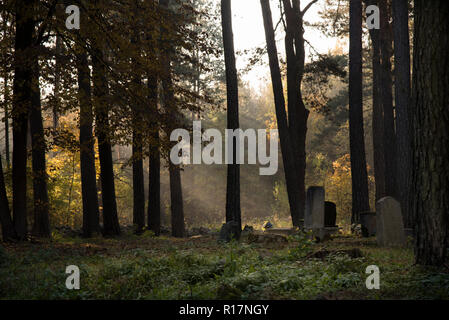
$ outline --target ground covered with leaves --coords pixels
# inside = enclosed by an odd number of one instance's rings
[[[409,248],[378,248],[374,238],[365,239],[340,235],[325,243],[313,243],[305,235],[289,236],[287,242],[265,243],[251,243],[245,237],[238,243],[218,244],[214,235],[197,236],[184,239],[176,239],[168,237],[153,237],[151,233],[147,232],[139,237],[130,233],[119,238],[109,239],[98,238],[90,239],[54,237],[52,241],[30,242],[19,244],[1,244],[0,249],[0,299],[7,299],[449,299],[449,273],[447,269],[424,268],[413,264],[413,250]],[[68,290],[65,285],[67,276],[65,272],[67,265],[77,265],[81,273],[80,290]],[[368,265],[377,265],[380,270],[380,290],[367,290],[365,282],[368,276],[365,272]]]

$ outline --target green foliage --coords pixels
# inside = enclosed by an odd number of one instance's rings
[[[196,239],[184,241],[146,236],[138,238],[131,234],[115,239],[95,238],[91,240],[64,238],[57,239],[38,250],[32,245],[24,245],[19,251],[10,246],[4,249],[8,262],[0,265],[0,298],[15,299],[314,299],[318,297],[359,299],[434,298],[448,299],[449,278],[446,272],[435,269],[429,270],[413,265],[413,254],[411,249],[388,249],[374,247],[369,241],[355,242],[353,238],[343,237],[326,244],[326,248],[330,253],[322,258],[313,258],[309,253],[324,249],[321,245],[312,243],[304,233],[289,237],[288,246],[271,249],[259,245],[234,242],[219,246],[214,238]],[[71,264],[77,265],[81,272],[81,290],[72,290],[65,289],[65,267]],[[381,290],[369,290],[365,288],[366,267],[373,264],[381,268]],[[352,258],[342,253],[331,253],[352,247],[362,248],[364,258]]]

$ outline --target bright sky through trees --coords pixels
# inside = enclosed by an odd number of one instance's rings
[[[234,38],[236,51],[241,51],[255,48],[265,46],[265,37],[261,12],[260,0],[239,0],[237,1],[232,1],[233,20]],[[320,31],[306,26],[305,37],[320,53],[326,53],[336,45],[338,39],[330,38],[326,38]],[[262,66],[256,66],[247,74],[243,76],[244,81],[248,81],[252,87],[257,88],[262,84],[267,82],[269,78],[269,69],[266,55],[264,58],[266,63]],[[312,23],[320,19],[318,12],[322,9],[323,4],[319,1],[306,13],[305,20]],[[283,27],[279,25],[276,35],[278,50],[283,56],[285,54],[283,41],[284,37]],[[278,1],[271,1],[271,8],[273,16],[273,21],[275,24],[279,21],[280,13]],[[246,59],[241,57],[237,57],[237,68],[240,70],[246,67],[247,63]],[[309,53],[309,49],[306,45],[306,60]],[[306,5],[302,3],[302,8]]]

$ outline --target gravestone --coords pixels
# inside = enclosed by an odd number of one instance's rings
[[[324,228],[325,224],[325,192],[323,187],[312,186],[308,188],[307,192],[306,205],[304,224],[305,228],[309,229],[313,229]]]
[[[336,208],[336,204],[332,202],[328,201],[326,201],[325,204],[325,214],[324,223],[325,227],[335,227],[336,225],[336,214],[337,216]]]
[[[361,212],[360,215],[360,223],[362,227],[362,236],[364,237],[368,237],[376,235],[376,212]]]
[[[224,224],[223,224],[219,234],[218,242],[229,242],[233,239],[238,240],[240,239],[241,232],[240,227],[238,223],[234,221],[230,221]]]
[[[377,238],[377,242],[379,246],[403,246],[406,242],[400,204],[398,201],[391,197],[384,197],[377,201],[376,206],[376,216]]]

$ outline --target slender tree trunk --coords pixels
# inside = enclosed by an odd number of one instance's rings
[[[102,49],[95,50],[92,58],[93,66],[93,99],[96,118],[96,133],[98,141],[99,156],[100,162],[100,174],[102,194],[103,216],[103,234],[106,236],[120,235],[120,228],[118,218],[115,192],[114,173],[113,168],[112,149],[110,139],[111,129],[109,125],[107,90],[106,70],[103,57]]]
[[[133,222],[136,227],[138,234],[144,229],[145,225],[145,204],[144,181],[143,162],[143,158],[142,135],[137,131],[141,129],[135,129],[133,135],[132,159],[133,171]],[[135,119],[135,123],[138,121]],[[135,127],[139,126],[135,124]]]
[[[368,181],[367,174],[365,148],[364,142],[363,113],[362,74],[362,5],[361,0],[350,0],[350,40],[349,63],[349,119],[350,141],[351,168],[352,186],[352,212],[351,223],[359,223],[359,213],[365,211],[369,211]]]
[[[449,43],[449,2],[441,0],[428,1],[424,0],[415,0],[413,75],[412,112],[414,139],[413,145],[412,210],[416,214],[415,247],[416,263],[424,265],[443,265],[448,255],[449,221],[449,160],[449,95],[449,57],[447,50]]]
[[[149,81],[148,79],[150,99],[150,113],[149,115],[152,126],[150,129],[152,132],[149,149],[150,149],[149,162],[149,192],[148,215],[148,229],[154,232],[156,236],[160,235],[161,220],[160,201],[160,153],[159,146],[160,142],[159,135],[159,126],[158,122],[155,118],[157,114],[157,78],[149,74]]]
[[[410,87],[410,51],[408,19],[408,0],[395,0],[393,4],[394,49],[395,61],[395,92],[397,148],[397,192],[401,205],[405,228],[413,228],[414,224],[413,218],[410,212],[409,204],[410,200],[411,165],[412,160],[411,153],[411,130],[409,117]]]
[[[289,130],[296,162],[297,182],[299,190],[299,219],[304,219],[305,201],[305,185],[306,163],[306,145],[307,123],[309,112],[305,107],[302,97],[301,86],[304,73],[305,57],[303,30],[303,14],[300,10],[300,6],[299,1],[295,0],[292,7],[290,0],[283,0],[284,7],[286,14],[287,29],[286,31],[285,44],[287,60],[287,81],[288,103],[288,122]]]
[[[170,184],[171,206],[171,213],[172,235],[174,237],[185,237],[185,228],[183,206],[183,201],[181,185],[181,181],[180,168],[170,163],[169,166]]]
[[[234,48],[234,44],[232,26],[231,0],[222,0],[221,3],[222,30],[226,71],[227,107],[227,129],[235,130],[239,128],[239,115],[238,92],[238,83]],[[241,229],[240,185],[240,167],[237,163],[237,149],[238,137],[233,137],[233,156],[232,163],[227,165],[227,180],[226,203],[226,222],[234,221],[238,223]],[[240,234],[236,234],[236,238],[240,239]]]
[[[144,124],[142,121],[142,116],[143,116],[141,104],[139,101],[134,101],[132,106],[133,120],[132,166],[133,170],[133,224],[135,225],[137,233],[141,233],[145,227],[145,197],[143,163],[143,138]],[[141,78],[136,74],[133,81],[136,89],[138,89],[141,84]]]
[[[396,188],[396,138],[393,102],[392,87],[392,75],[391,58],[393,54],[392,47],[392,29],[389,22],[391,15],[390,7],[387,0],[379,0],[380,20],[380,39],[381,61],[381,93],[384,116],[384,137],[383,141],[384,145],[385,167],[385,192],[387,196],[397,197]]]
[[[9,103],[10,99],[9,86],[8,81],[9,83],[9,75],[8,64],[5,64],[3,69],[4,85],[4,108],[5,142],[5,151],[7,168],[11,167],[10,166],[10,154],[9,133]],[[4,39],[7,39],[8,35],[8,23],[7,25],[8,17],[8,13],[5,8],[3,15],[3,23]],[[5,47],[5,54],[9,54],[9,49]]]
[[[164,103],[166,111],[170,118],[171,118],[169,128],[180,124],[182,116],[179,112],[176,107],[171,69],[171,53],[173,49],[171,44],[166,36],[167,30],[162,24],[161,29],[161,37],[160,46],[162,54],[162,66],[163,70],[162,79],[162,84],[164,95]],[[180,168],[170,163],[169,165],[170,187],[171,209],[172,236],[176,237],[185,237],[185,227],[183,205],[183,200]],[[163,9],[168,10],[169,0],[160,0],[159,4]]]
[[[33,235],[40,237],[51,237],[49,214],[49,202],[47,184],[46,159],[46,145],[43,126],[42,112],[40,95],[39,74],[39,69],[38,54],[32,55],[33,63],[32,86],[32,103],[30,115],[30,128],[32,144],[32,161],[33,183],[34,213]]]
[[[260,0],[262,10],[269,60],[272,82],[275,104],[276,115],[280,138],[280,142],[282,154],[287,191],[292,220],[294,226],[300,226],[301,208],[300,193],[296,179],[297,175],[293,150],[288,126],[283,93],[283,88],[274,34],[272,17],[269,0]]]
[[[33,49],[34,15],[30,13],[34,11],[35,0],[24,2],[15,1],[16,28],[14,58],[13,106],[12,111],[13,137],[13,167],[12,171],[13,191],[13,220],[17,235],[19,239],[24,240],[27,235],[27,199],[26,195],[27,175],[26,169],[27,161],[27,145],[28,123],[28,115],[31,107],[32,71],[32,59],[29,57],[34,54]]]
[[[54,97],[55,99],[53,107],[53,129],[57,129],[59,121],[60,98],[59,96],[60,92],[60,86],[61,64],[60,57],[62,49],[62,45],[63,45],[61,37],[58,35],[56,36],[55,59],[55,63],[54,86]]]
[[[370,29],[369,31],[372,45],[372,71],[373,75],[372,86],[372,103],[373,107],[372,114],[372,133],[373,147],[375,190],[375,199],[376,201],[385,196],[385,154],[383,138],[384,132],[383,105],[382,106],[380,86],[381,87],[380,79],[381,75],[380,64],[380,35],[378,29]],[[378,0],[367,1],[367,6],[372,5],[378,6]]]
[[[2,229],[2,233],[3,241],[11,241],[16,239],[17,237],[14,227],[12,219],[10,213],[9,202],[7,196],[1,159],[0,160],[0,221]]]
[[[98,195],[96,181],[95,155],[94,150],[94,139],[92,129],[93,118],[92,109],[92,104],[90,76],[90,71],[86,51],[85,53],[84,48],[78,47],[79,52],[77,56],[78,88],[78,96],[80,107],[80,157],[81,179],[83,210],[83,237],[90,237],[95,233],[100,232]]]

